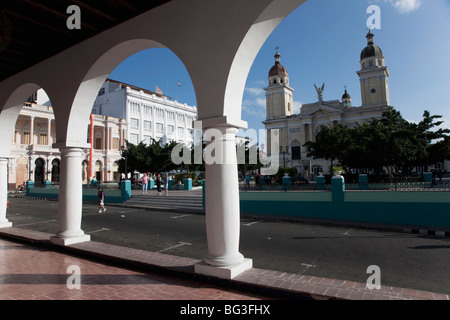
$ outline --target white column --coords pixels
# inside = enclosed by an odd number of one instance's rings
[[[6,158],[0,158],[0,228],[11,227],[12,223],[7,220],[6,216],[7,206],[8,192],[8,188],[7,173],[8,159]]]
[[[143,103],[139,103],[139,129],[140,141],[143,141],[144,139],[144,105]]]
[[[205,131],[205,137],[208,141],[212,134],[215,138],[213,142],[207,142],[206,157],[214,153],[214,163],[211,163],[211,159],[205,158],[206,168],[206,228],[208,248],[208,253],[203,262],[196,265],[195,270],[199,273],[229,279],[252,267],[252,260],[244,258],[239,251],[240,231],[240,212],[236,147],[235,137],[239,129],[229,126],[223,126]],[[213,149],[212,153],[207,152]]]
[[[47,140],[48,138],[47,145],[51,147],[51,146],[53,142],[52,143],[51,128],[52,130],[51,125],[51,123],[52,119],[50,118],[48,118],[48,125]]]
[[[36,117],[32,116],[30,118],[30,139],[29,143],[30,145],[34,145],[34,118]]]
[[[58,205],[59,226],[60,230],[57,235],[51,238],[52,243],[63,245],[68,245],[81,242],[90,241],[90,236],[85,234],[81,229],[82,211],[82,159],[83,149],[78,147],[60,147],[61,157],[60,182]]]

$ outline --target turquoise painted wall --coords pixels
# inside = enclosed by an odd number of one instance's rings
[[[122,203],[131,197],[131,181],[121,181],[121,189],[105,189],[105,203]],[[26,196],[46,198],[51,199],[58,199],[59,188],[33,188],[31,185],[26,191]],[[88,201],[97,202],[97,195],[98,191],[97,188],[83,188],[83,201]]]
[[[426,191],[422,192],[382,191],[345,191],[341,200],[337,199],[333,200],[333,192],[321,191],[314,192],[240,192],[241,213],[259,215],[299,217],[380,223],[450,228],[450,192]]]

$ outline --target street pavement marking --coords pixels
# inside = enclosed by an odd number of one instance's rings
[[[191,216],[191,214],[184,214],[186,215],[173,216],[169,217],[173,219],[178,219],[179,218]]]
[[[245,226],[250,226],[264,221],[262,220],[257,220],[259,221],[250,222],[252,223],[242,224]]]
[[[51,219],[53,220],[42,221],[30,223],[22,224],[17,224],[16,227],[25,226],[44,223],[55,222],[59,220]]]
[[[351,231],[353,231],[353,229],[351,229],[345,232],[346,233],[342,233],[340,234],[345,235],[349,236]]]
[[[98,232],[106,231],[110,231],[111,229],[106,228],[102,228],[100,229],[88,232],[86,233],[90,234]]]
[[[315,268],[317,266],[312,264],[301,263],[301,265],[306,267],[307,269],[311,268]]]
[[[181,242],[178,243],[180,244],[164,249],[163,249],[159,251],[156,251],[159,253],[173,249],[181,246],[187,245],[191,246],[189,245],[193,245],[191,243]]]

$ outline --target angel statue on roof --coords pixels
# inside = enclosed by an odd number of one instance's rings
[[[322,86],[320,89],[314,84],[314,86],[318,95],[318,98],[321,103],[323,100],[323,93],[325,85],[324,82]]]

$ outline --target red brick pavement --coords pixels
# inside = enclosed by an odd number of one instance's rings
[[[268,298],[234,290],[227,290],[204,283],[191,281],[154,273],[145,273],[108,265],[54,251],[50,249],[0,239],[0,300],[144,300],[250,300]],[[73,265],[78,266],[81,272],[80,289],[69,289],[66,283],[75,284],[73,278],[68,278],[73,274],[68,268]]]
[[[384,286],[377,290],[367,289],[365,283],[281,272],[254,268],[243,273],[227,283],[227,288],[216,286],[211,278],[201,279],[192,272],[198,260],[90,241],[63,248],[48,245],[50,234],[12,227],[0,229],[0,295],[0,299],[55,299],[59,300],[74,299],[103,299],[123,299],[136,300],[143,299],[166,300],[214,300],[265,299],[285,297],[292,298],[361,300],[449,300],[449,295],[403,288]],[[81,275],[81,290],[69,289],[66,284],[69,274],[66,269],[72,265],[80,266]],[[7,237],[29,242],[47,244],[37,246],[5,240]],[[155,270],[172,272],[178,276],[173,276],[158,272],[142,272],[133,270]],[[107,264],[82,258],[80,256],[94,258],[98,261],[109,261]],[[125,264],[132,267],[132,270],[119,267]],[[262,294],[258,295],[249,292],[258,292]],[[229,288],[241,288],[237,290]]]

